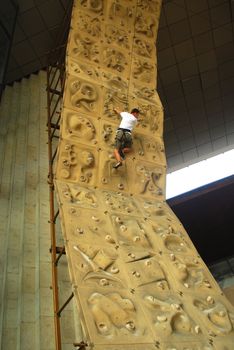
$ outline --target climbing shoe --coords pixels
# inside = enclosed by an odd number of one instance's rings
[[[116,169],[121,166],[122,166],[122,162],[118,162],[112,167]]]

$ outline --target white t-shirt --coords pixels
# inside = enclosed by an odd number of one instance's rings
[[[122,120],[119,126],[119,128],[127,129],[131,130],[133,129],[137,122],[137,118],[133,115],[131,113],[125,112],[121,112],[120,115],[122,118]]]

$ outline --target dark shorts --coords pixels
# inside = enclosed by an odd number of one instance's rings
[[[115,147],[116,149],[131,148],[132,144],[132,139],[131,132],[118,129],[116,132],[115,143]]]

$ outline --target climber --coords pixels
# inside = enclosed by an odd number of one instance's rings
[[[128,153],[131,149],[132,143],[132,139],[131,132],[135,125],[136,125],[138,116],[139,116],[140,111],[136,108],[131,109],[131,113],[127,112],[121,112],[118,108],[114,108],[115,113],[119,114],[120,115],[122,119],[120,124],[117,130],[116,131],[115,145],[114,154],[117,161],[117,163],[112,167],[116,169],[122,165],[122,160],[126,159],[125,158],[125,153]]]

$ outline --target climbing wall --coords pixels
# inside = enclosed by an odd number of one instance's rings
[[[61,134],[56,167],[55,182],[72,285],[83,327],[84,339],[93,349],[112,350],[124,349],[135,350],[141,349],[182,350],[233,350],[234,334],[234,310],[225,298],[194,247],[182,225],[165,202],[166,161],[162,136],[163,128],[163,109],[156,91],[157,63],[155,46],[161,5],[160,0],[75,0],[67,49],[66,66],[67,76],[62,111]],[[135,107],[141,110],[140,119],[133,136],[134,145],[132,153],[128,155],[124,165],[118,169],[112,169],[115,162],[113,155],[115,133],[120,118],[113,112],[114,107],[128,111]]]

